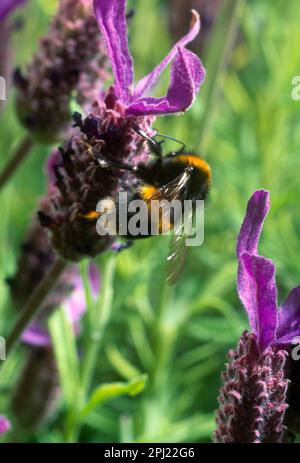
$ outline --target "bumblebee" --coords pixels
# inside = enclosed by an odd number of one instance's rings
[[[96,157],[96,161],[104,169],[119,169],[131,173],[137,181],[137,185],[127,196],[127,209],[130,202],[137,199],[144,201],[147,207],[148,228],[147,233],[134,235],[127,231],[126,235],[120,234],[130,245],[132,240],[153,236],[151,219],[153,215],[153,204],[168,202],[179,200],[182,205],[185,200],[189,200],[196,206],[196,200],[205,200],[208,194],[211,182],[211,170],[207,162],[194,154],[186,152],[183,144],[178,151],[168,153],[163,157],[162,143],[151,137],[135,126],[134,128],[147,143],[154,158],[144,164],[133,166],[126,164],[111,162],[103,158]],[[182,270],[187,250],[185,243],[186,237],[183,232],[184,224],[180,224],[182,232],[176,226],[173,214],[164,215],[160,213],[158,228],[160,234],[173,230],[173,234],[171,239],[167,270],[167,283],[172,284],[176,281]],[[101,212],[91,211],[81,217],[87,220],[96,220],[101,216]],[[119,234],[120,223],[117,223],[116,235]],[[129,221],[132,216],[130,212],[126,216]],[[163,137],[179,142],[177,140],[166,136]],[[195,212],[195,207],[193,207],[192,216]]]

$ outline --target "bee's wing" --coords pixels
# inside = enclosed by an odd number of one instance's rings
[[[182,174],[181,174],[173,180],[167,184],[163,186],[153,193],[147,200],[148,201],[156,200],[163,201],[163,200],[170,201],[181,198],[182,194],[185,190],[187,184],[191,176],[191,172],[189,169],[185,169]]]
[[[194,219],[195,208],[193,207],[185,218],[186,222],[182,222],[175,224],[174,233],[170,239],[169,250],[169,254],[167,258],[166,276],[166,280],[169,285],[173,285],[178,279],[180,277],[184,267],[188,251],[188,248],[186,244],[186,239],[188,235],[186,232],[186,227],[188,224],[188,230]]]
[[[175,226],[174,233],[170,239],[169,252],[167,260],[166,279],[168,284],[172,285],[177,281],[183,270],[188,248],[187,250],[185,243],[186,238],[184,234],[184,224],[181,222]],[[154,200],[158,200],[162,203],[165,201],[170,201],[177,199],[182,199],[186,190],[186,185],[187,185],[191,175],[191,169],[186,169],[179,176],[159,189],[148,198],[148,201]]]
[[[159,207],[160,219],[160,226],[165,232],[170,231],[170,224],[172,221],[170,214],[171,214],[170,203],[176,200],[181,201],[185,197],[186,187],[189,181],[191,174],[190,169],[185,169],[180,175],[170,182],[157,190],[147,199],[147,203],[152,210],[158,210],[157,208]],[[151,205],[151,201],[159,202],[159,206],[157,204],[152,206]]]
[[[175,284],[182,272],[184,267],[188,249],[185,241],[186,239],[184,235],[179,235],[173,234],[170,240],[169,249],[169,254],[167,259],[166,274],[166,280],[169,285]]]

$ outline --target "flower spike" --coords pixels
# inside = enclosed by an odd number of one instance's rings
[[[241,337],[236,351],[230,351],[225,372],[222,376],[223,384],[220,390],[219,407],[216,418],[217,428],[213,438],[217,442],[250,442],[254,443],[273,442],[286,442],[289,431],[299,432],[299,362],[291,355],[292,347],[300,333],[300,286],[293,289],[283,304],[277,309],[277,291],[275,279],[275,264],[269,259],[258,255],[258,244],[264,221],[270,207],[269,200],[269,191],[259,190],[253,194],[248,203],[246,214],[237,241],[238,274],[237,288],[240,299],[248,315],[252,333],[245,331]]]

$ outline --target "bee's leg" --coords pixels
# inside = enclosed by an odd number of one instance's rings
[[[134,173],[136,173],[137,167],[135,166],[131,166],[120,162],[110,161],[105,159],[101,157],[97,157],[96,159],[100,167],[104,168],[105,169],[111,169],[111,168],[128,171]]]
[[[122,252],[124,250],[129,248],[133,245],[133,241],[132,240],[128,240],[124,243],[119,242],[115,242],[112,246],[112,250],[118,253]]]
[[[136,125],[133,123],[131,123],[132,128],[143,138],[147,141],[150,149],[153,154],[160,158],[162,157],[162,154],[161,143],[156,141],[155,139],[148,136],[145,131],[141,129]]]
[[[126,164],[120,163],[122,162],[109,161],[103,158],[102,158],[97,157],[97,161],[100,167],[104,169],[114,169],[123,170],[127,172],[129,172],[139,178],[142,179],[144,178],[145,172],[144,166],[140,164],[133,166]],[[158,158],[156,168],[159,169],[161,164],[161,158]]]

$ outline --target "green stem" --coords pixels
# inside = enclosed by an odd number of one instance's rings
[[[65,430],[66,442],[75,442],[79,435],[81,426],[80,418],[80,413],[84,406],[89,395],[94,373],[98,359],[104,332],[111,312],[113,297],[113,285],[116,263],[115,256],[108,260],[105,270],[102,277],[102,281],[100,297],[95,307],[90,303],[88,309],[93,311],[88,316],[88,323],[87,325],[88,335],[85,342],[86,350],[82,366],[81,383],[83,394],[78,400],[78,402],[67,414],[65,422]],[[87,303],[89,303],[89,290],[87,289],[88,281],[88,275],[87,270],[88,266],[85,262],[82,267],[83,282],[88,296]]]
[[[5,186],[12,177],[19,167],[28,156],[34,143],[32,139],[27,136],[20,144],[17,149],[15,153],[12,157],[8,162],[0,174],[0,191]]]
[[[102,279],[101,294],[94,313],[93,320],[89,328],[89,340],[82,370],[82,387],[86,394],[87,395],[91,386],[94,372],[105,329],[111,313],[113,297],[113,285],[116,263],[116,258],[112,256],[107,263]]]
[[[227,0],[224,4],[219,20],[215,27],[215,31],[212,39],[207,62],[207,73],[206,84],[203,89],[204,110],[200,124],[198,145],[203,149],[203,144],[207,129],[210,124],[216,99],[220,86],[220,80],[221,72],[225,69],[228,64],[231,53],[238,29],[241,10],[245,0]]]
[[[166,380],[167,365],[172,355],[176,338],[175,333],[176,327],[169,320],[173,318],[171,312],[173,305],[172,300],[174,293],[174,289],[165,284],[162,291],[159,305],[159,309],[156,315],[156,320],[153,329],[153,334],[155,342],[154,355],[155,361],[152,368],[152,386],[154,391],[158,391],[162,385],[161,383]]]
[[[87,313],[88,323],[91,327],[93,322],[94,309],[95,303],[94,305],[92,294],[90,280],[89,275],[89,271],[90,263],[89,259],[85,259],[87,260],[82,261],[80,265],[80,268],[81,276],[84,288],[86,305],[87,307]]]
[[[67,263],[62,259],[58,257],[49,272],[31,295],[28,301],[23,308],[17,321],[6,341],[6,353],[9,354],[24,331],[29,324],[36,315],[41,305],[58,280],[64,270],[65,270]]]

